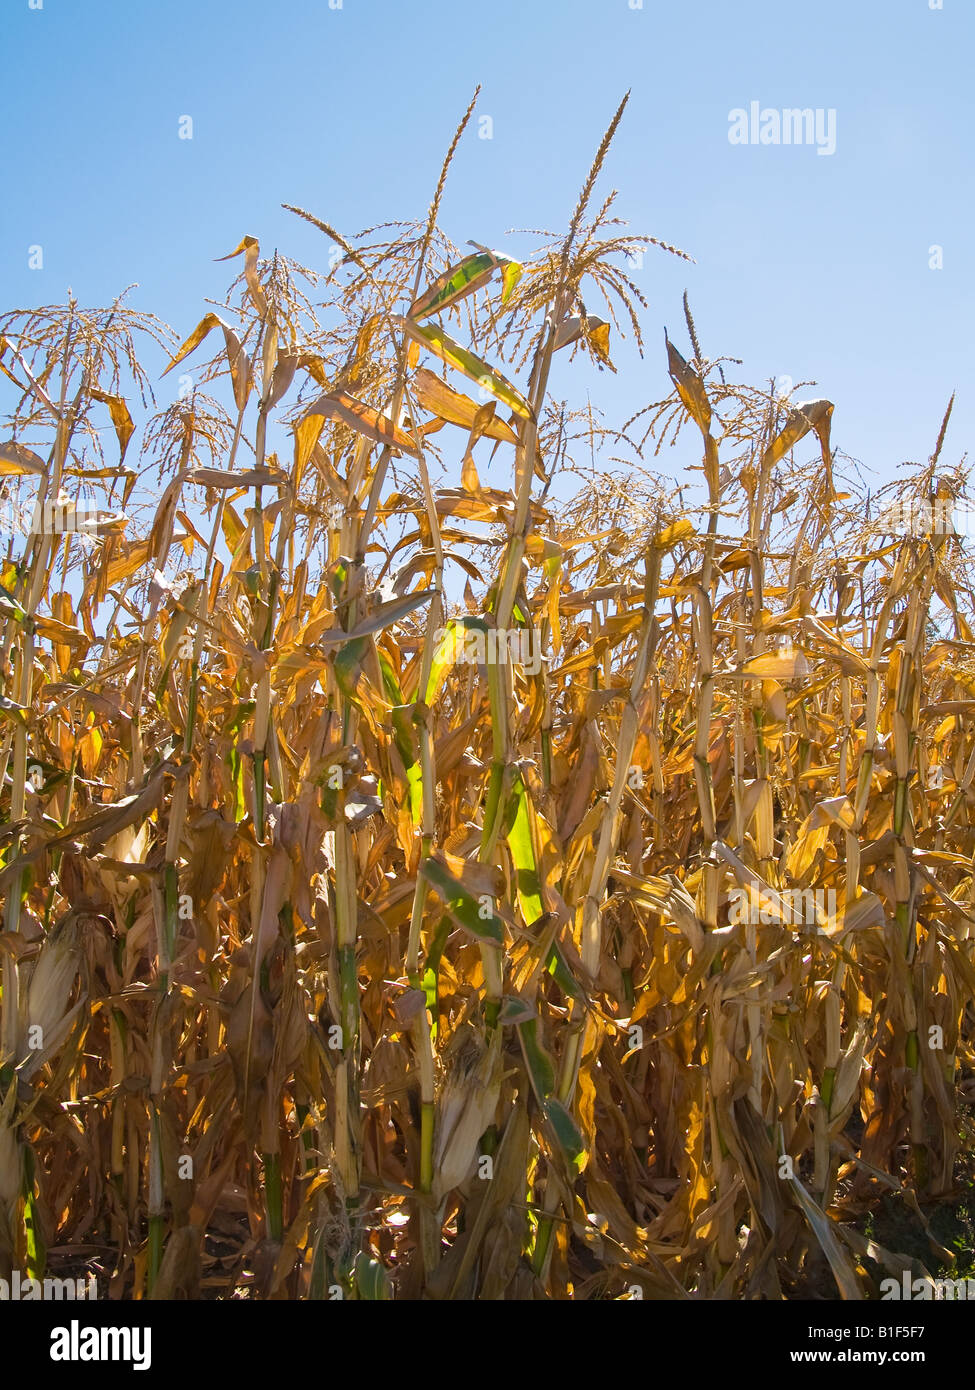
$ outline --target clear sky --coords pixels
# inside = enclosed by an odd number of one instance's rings
[[[564,228],[602,132],[627,87],[633,94],[600,187],[620,189],[617,210],[632,228],[686,248],[695,266],[652,251],[635,275],[650,302],[644,365],[616,341],[617,378],[599,377],[597,397],[616,422],[667,391],[662,326],[687,350],[679,300],[687,287],[706,354],[742,357],[744,379],[811,378],[836,403],[833,443],[888,479],[899,460],[927,458],[950,390],[960,393],[945,458],[953,462],[969,447],[975,418],[973,225],[975,210],[972,73],[975,0],[810,0],[673,0],[498,0],[480,7],[441,0],[234,0],[44,0],[0,1],[4,80],[3,207],[0,240],[3,309],[64,300],[70,284],[82,304],[103,303],[135,281],[134,306],[157,312],[185,337],[241,264],[213,264],[248,233],[310,265],[326,266],[323,236],[279,207],[283,201],[307,207],[348,234],[379,221],[423,215],[447,144],[477,82],[483,89],[477,112],[493,119],[493,138],[480,140],[474,121],[458,152],[440,221],[458,245],[470,238],[503,249],[509,227]],[[819,154],[816,145],[732,144],[729,112],[761,106],[835,111],[835,153]],[[27,269],[31,245],[43,246],[43,270]],[[192,116],[193,139],[179,139],[179,120]],[[942,247],[943,269],[929,268],[932,246]]]

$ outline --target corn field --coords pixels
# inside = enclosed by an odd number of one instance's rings
[[[387,1299],[866,1299],[918,1262],[866,1230],[883,1197],[904,1204],[926,1228],[932,1204],[953,1202],[972,1163],[975,651],[971,562],[962,536],[937,520],[963,501],[967,467],[943,462],[950,404],[928,459],[872,495],[830,442],[833,405],[734,382],[734,359],[705,357],[687,298],[679,338],[645,350],[669,375],[672,393],[612,428],[586,396],[624,335],[643,351],[648,305],[627,270],[635,252],[686,253],[628,230],[597,187],[625,101],[606,132],[568,223],[521,260],[450,241],[437,219],[462,120],[425,217],[346,237],[308,210],[290,209],[323,232],[322,275],[243,237],[227,297],[187,337],[121,299],[104,311],[51,305],[0,317],[0,366],[11,405],[0,449],[0,505],[33,521],[4,535],[0,723],[0,1272],[95,1268],[114,1298]],[[698,461],[679,489],[653,462],[673,441]],[[580,383],[577,400],[554,398],[555,380]],[[931,1270],[951,1260],[930,1231]]]

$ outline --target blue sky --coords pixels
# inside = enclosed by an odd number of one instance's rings
[[[927,458],[950,390],[960,393],[945,456],[953,462],[969,447],[975,410],[972,340],[975,194],[970,67],[975,29],[973,0],[839,0],[707,0],[703,3],[623,0],[500,0],[481,8],[442,0],[312,0],[204,0],[194,5],[106,0],[3,0],[0,29],[5,55],[4,205],[0,232],[3,309],[64,300],[69,284],[83,304],[103,303],[134,281],[133,305],[160,313],[185,337],[238,265],[213,264],[246,234],[323,269],[328,247],[321,235],[280,208],[282,201],[307,207],[349,234],[378,221],[423,215],[447,144],[477,82],[483,87],[477,113],[493,120],[493,139],[479,139],[473,123],[458,150],[440,222],[457,244],[471,238],[504,250],[509,227],[564,228],[604,128],[627,87],[633,95],[599,187],[620,189],[617,210],[635,232],[653,234],[690,252],[695,266],[652,251],[635,274],[648,299],[646,360],[614,343],[619,376],[594,378],[594,396],[614,423],[667,392],[662,326],[686,349],[680,302],[687,287],[706,354],[740,356],[744,379],[810,378],[835,402],[834,443],[886,479],[900,460]],[[754,102],[771,106],[835,109],[837,152],[821,157],[815,147],[729,144],[729,112]],[[28,246],[43,246],[44,270],[28,270]],[[193,140],[177,138],[182,115],[193,116]],[[928,268],[932,245],[943,247],[943,270]]]

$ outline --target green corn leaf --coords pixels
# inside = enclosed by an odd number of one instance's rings
[[[503,1025],[521,1024],[533,1020],[536,1016],[532,1007],[518,996],[506,995],[503,999],[498,1021]]]
[[[545,963],[547,970],[565,994],[581,1002],[585,1001],[585,992],[573,975],[561,947],[556,940],[552,946]]]
[[[409,790],[411,815],[415,823],[419,823],[422,813],[422,773],[416,746],[415,731],[409,711],[411,707],[405,703],[402,690],[389,659],[382,650],[376,649],[382,674],[386,696],[392,703],[391,715],[393,728],[394,742],[404,766]]]
[[[540,1103],[544,1103],[555,1089],[555,1073],[554,1064],[550,1055],[538,1040],[538,1018],[533,1018],[515,1025],[517,1030],[525,1062],[534,1091]]]
[[[409,308],[409,317],[415,321],[430,314],[448,308],[489,282],[500,262],[491,252],[478,252],[467,257],[447,270],[425,289]]]
[[[423,861],[422,872],[427,881],[441,897],[451,918],[479,941],[492,941],[501,946],[504,940],[501,920],[494,914],[482,918],[480,914],[480,904],[441,862],[430,857]]]
[[[381,1262],[367,1255],[364,1251],[360,1251],[355,1258],[355,1283],[360,1299],[368,1301],[389,1301],[391,1297],[391,1285],[388,1274]]]
[[[502,271],[502,305],[506,305],[523,272],[523,268],[519,263],[486,249],[472,254],[447,270],[422,293],[408,311],[409,318],[415,321],[455,305],[467,296],[488,283],[497,269]]]
[[[551,1097],[544,1102],[545,1115],[563,1153],[574,1170],[581,1171],[584,1165],[586,1155],[584,1139],[569,1111],[559,1099]]]
[[[515,288],[523,276],[523,268],[521,264],[510,259],[504,264],[503,275],[502,306],[507,304]]]
[[[520,771],[515,776],[509,803],[508,817],[510,825],[506,832],[506,838],[517,872],[517,891],[523,919],[528,926],[534,923],[543,915],[544,909],[540,889],[540,879],[532,830],[532,810],[527,789]]]
[[[0,613],[12,618],[19,623],[24,623],[27,619],[28,615],[19,602],[6,589],[0,588]]]
[[[480,632],[486,636],[488,629],[487,621],[479,617],[468,615],[449,620],[435,650],[431,667],[430,677],[423,695],[424,704],[430,705],[437,697],[451,668],[455,663],[458,654],[463,648],[466,632]]]
[[[458,343],[438,325],[420,326],[406,317],[394,320],[409,337],[435,354],[449,365],[462,372],[504,403],[517,415],[525,419],[532,418],[531,408],[521,393],[503,375]]]

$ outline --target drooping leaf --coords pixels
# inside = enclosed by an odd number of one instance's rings
[[[517,261],[509,260],[503,266],[503,285],[501,301],[503,306],[507,305],[516,287],[523,275],[523,266]]]
[[[585,1164],[586,1151],[583,1137],[572,1116],[562,1101],[555,1097],[550,1097],[545,1101],[544,1108],[546,1117],[571,1170],[581,1171]]]
[[[46,470],[43,461],[33,452],[15,441],[0,442],[0,476],[10,476],[30,474],[43,475]]]
[[[394,624],[432,598],[435,591],[425,590],[420,592],[409,594],[405,598],[393,600],[382,604],[368,617],[364,619],[348,632],[338,628],[332,628],[323,633],[319,640],[322,645],[327,647],[359,639],[370,635]]]
[[[433,373],[424,368],[419,368],[415,373],[411,386],[415,398],[424,409],[443,420],[462,427],[473,428],[479,409],[478,404],[469,397],[454,390]],[[517,444],[517,436],[509,425],[495,417],[485,424],[483,431],[484,436],[504,443]]]
[[[176,366],[203,341],[213,328],[219,326],[224,334],[227,359],[230,370],[235,401],[239,410],[245,406],[253,381],[250,360],[236,332],[215,313],[206,314],[191,335],[183,344],[163,372],[163,377]]]
[[[414,456],[418,456],[419,448],[415,440],[387,416],[343,390],[334,390],[319,397],[303,415],[301,423],[314,416],[320,416],[324,419],[338,419],[368,439],[387,445],[401,452]]]
[[[688,540],[695,535],[694,523],[687,518],[681,518],[667,526],[654,537],[654,545],[661,550],[670,550],[684,540]]]
[[[501,919],[492,911],[482,916],[482,905],[450,872],[442,862],[430,856],[422,862],[421,873],[442,899],[449,915],[456,923],[478,940],[503,944],[504,937]]]
[[[608,355],[608,322],[594,315],[572,315],[563,320],[558,327],[552,349],[556,351],[578,342],[581,337],[598,345],[597,350]]]
[[[665,333],[665,339],[668,355],[668,370],[684,405],[705,436],[710,433],[711,415],[711,407],[704,384],[697,372],[689,365]]]
[[[120,450],[120,464],[124,459],[127,448],[135,427],[126,402],[121,396],[104,392],[99,390],[92,390],[91,394],[93,399],[107,405],[118,439]]]
[[[797,404],[789,412],[784,427],[768,446],[763,457],[763,468],[771,468],[813,428],[820,439],[825,466],[830,467],[830,421],[834,407],[832,402],[824,399]]]
[[[241,472],[202,467],[190,470],[187,474],[188,481],[219,490],[241,490],[256,487],[283,487],[288,485],[290,481],[285,473],[277,470],[265,469],[253,469]]]
[[[234,251],[224,256],[215,258],[218,262],[233,258],[242,252],[245,254],[245,277],[251,299],[259,314],[264,315],[267,311],[267,300],[257,274],[257,264],[259,253],[259,240],[252,236],[244,236]]]
[[[515,386],[499,372],[458,343],[438,325],[421,326],[406,318],[400,318],[395,321],[411,339],[431,351],[450,366],[462,372],[504,403],[516,414],[525,419],[531,419],[531,410],[529,404]]]
[[[544,1104],[547,1099],[554,1092],[556,1081],[554,1063],[548,1051],[543,1047],[538,1038],[538,1018],[534,1017],[523,1022],[515,1023],[525,1062],[534,1092],[540,1104]]]
[[[35,615],[32,620],[35,632],[40,636],[72,648],[89,647],[90,639],[87,634],[77,628],[45,615]]]
[[[495,270],[504,262],[492,253],[484,251],[472,254],[448,269],[423,291],[410,307],[408,315],[414,322],[432,313],[439,312],[457,303],[489,282]]]

